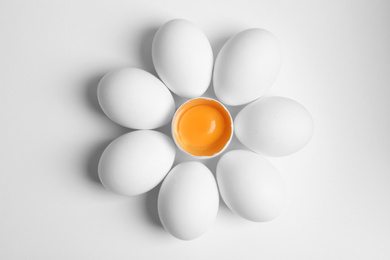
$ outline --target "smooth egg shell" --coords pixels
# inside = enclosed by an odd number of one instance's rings
[[[122,135],[110,143],[104,151],[100,159],[98,169],[100,179],[103,185],[108,189],[119,194],[131,196],[142,194],[150,190],[159,184],[170,170],[174,161],[176,151],[175,146],[171,139],[166,135],[156,131],[150,130],[139,130]]]
[[[198,162],[185,162],[174,167],[164,180],[159,192],[158,201],[158,208],[159,216],[164,227],[167,231],[175,237],[184,240],[189,240],[197,238],[207,230],[215,220],[217,214],[219,203],[219,199],[218,190],[214,176],[206,166]]]
[[[250,102],[259,98],[268,91],[276,79],[281,67],[282,59],[282,52],[280,44],[273,34],[263,29],[254,28],[239,33],[227,41],[217,56],[214,69],[214,76],[213,80],[215,93],[219,100],[225,104],[233,106],[242,105]]]
[[[213,55],[211,46],[205,34],[200,29],[190,22],[182,19],[177,19],[169,21],[160,27],[154,38],[152,48],[152,57],[155,68],[160,78],[172,92],[180,96],[188,98],[193,98],[202,95],[208,87],[211,81],[213,64]]]
[[[98,97],[99,103],[105,113],[110,119],[119,124],[126,127],[136,129],[152,129],[160,127],[168,123],[172,118],[175,108],[174,100],[170,92],[161,81],[151,74],[138,68],[129,67],[110,72],[103,77],[98,86]]]
[[[236,135],[243,145],[260,154],[268,156],[283,156],[291,154],[301,149],[308,143],[312,136],[313,132],[313,121],[311,116],[307,110],[302,105],[295,101],[284,97],[264,97],[243,108],[237,115],[234,122]]]
[[[267,160],[261,156],[249,151],[237,150],[229,152],[222,156],[217,166],[217,181],[221,196],[228,207],[234,212],[245,219],[256,222],[262,222],[271,220],[278,216],[284,206],[285,198],[285,188],[280,175],[274,166]]]

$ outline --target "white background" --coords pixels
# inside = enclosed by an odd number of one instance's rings
[[[27,1],[0,0],[0,259],[386,259],[390,258],[390,1],[265,1],[261,0],[217,1],[112,1]],[[136,66],[154,73],[150,50],[153,35],[161,24],[173,18],[185,18],[197,24],[208,36],[216,54],[228,38],[245,28],[260,27],[272,31],[283,45],[284,61],[281,73],[270,94],[284,96],[297,100],[308,108],[315,120],[315,133],[309,145],[294,155],[271,159],[284,178],[289,194],[287,205],[280,217],[270,223],[251,223],[236,217],[222,202],[215,224],[205,235],[194,241],[184,242],[171,237],[160,225],[156,210],[157,188],[147,194],[132,198],[116,195],[104,189],[98,182],[96,168],[101,152],[110,141],[129,130],[112,123],[100,110],[96,97],[96,86],[103,73],[125,66]],[[206,163],[214,172],[215,161]],[[187,158],[179,155],[176,163]]]

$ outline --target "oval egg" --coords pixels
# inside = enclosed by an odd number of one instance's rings
[[[174,143],[169,137],[159,132],[150,130],[139,130],[122,135],[110,143],[104,151],[100,159],[98,169],[99,177],[103,185],[108,189],[119,194],[131,196],[142,194],[150,190],[159,184],[170,170],[174,161],[176,152]]]
[[[140,69],[132,67],[129,67],[110,72],[103,77],[98,86],[98,100],[102,109],[109,118],[120,125],[130,128],[137,129],[152,129],[160,127],[168,123],[171,119],[173,115],[175,107],[174,101],[172,95],[162,82],[150,73]]]
[[[169,21],[160,27],[154,38],[152,48],[152,55],[153,61],[156,71],[161,79],[171,91],[180,96],[188,98],[196,97],[201,95],[205,92],[209,85],[211,80],[213,64],[213,55],[211,46],[205,34],[200,29],[190,22],[182,19],[177,19]]]
[[[304,147],[309,141],[313,133],[313,121],[311,115],[302,105],[295,101],[284,97],[264,97],[244,107],[237,115],[234,121],[236,135],[243,145],[260,154],[268,156],[285,156],[293,153]]]
[[[198,162],[185,162],[178,165],[172,169],[163,182],[158,197],[158,208],[159,216],[164,227],[167,231],[175,237],[184,240],[189,240],[197,238],[205,232],[215,220],[218,211],[219,203],[219,199],[218,190],[214,176],[206,166]]]
[[[217,166],[217,181],[221,196],[228,207],[234,212],[245,219],[256,222],[263,222],[271,220],[278,216],[284,206],[285,196],[285,190],[283,182],[280,175],[274,166],[267,160],[259,155],[249,151],[237,150],[229,152],[222,156]]]
[[[267,92],[274,82],[280,70],[282,61],[282,51],[279,43],[275,36],[266,30],[256,28],[243,31],[234,36],[226,42],[217,56],[214,69],[214,90],[216,95],[220,101],[227,105],[235,106],[245,104],[257,99]]]

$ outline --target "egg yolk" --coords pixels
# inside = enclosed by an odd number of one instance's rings
[[[230,139],[232,132],[231,119],[229,114],[225,108],[219,103],[213,100],[201,98],[190,101],[181,106],[176,113],[173,122],[173,131],[175,140],[182,149],[191,154],[197,156],[211,156],[221,151],[226,145]]]

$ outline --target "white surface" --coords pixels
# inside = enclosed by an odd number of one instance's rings
[[[390,86],[390,1],[205,1],[23,1],[1,1],[0,6],[0,125],[0,175],[0,259],[282,259],[390,259],[390,220]],[[97,82],[106,71],[125,66],[136,66],[155,73],[152,66],[150,50],[153,36],[159,25],[172,18],[186,18],[201,27],[209,38],[216,54],[223,42],[237,32],[250,27],[262,27],[274,33],[283,46],[284,58],[281,72],[270,93],[288,97],[303,104],[312,114],[315,124],[315,133],[309,145],[294,155],[271,160],[282,174],[288,191],[287,207],[277,220],[263,224],[256,224],[240,219],[221,205],[215,224],[203,237],[190,242],[179,241],[168,234],[156,219],[156,190],[147,195],[131,198],[116,195],[104,189],[96,180],[97,159],[108,142],[128,131],[109,120],[99,109],[96,99]],[[214,171],[216,163],[208,162],[208,166]],[[177,161],[187,159],[181,155]]]

